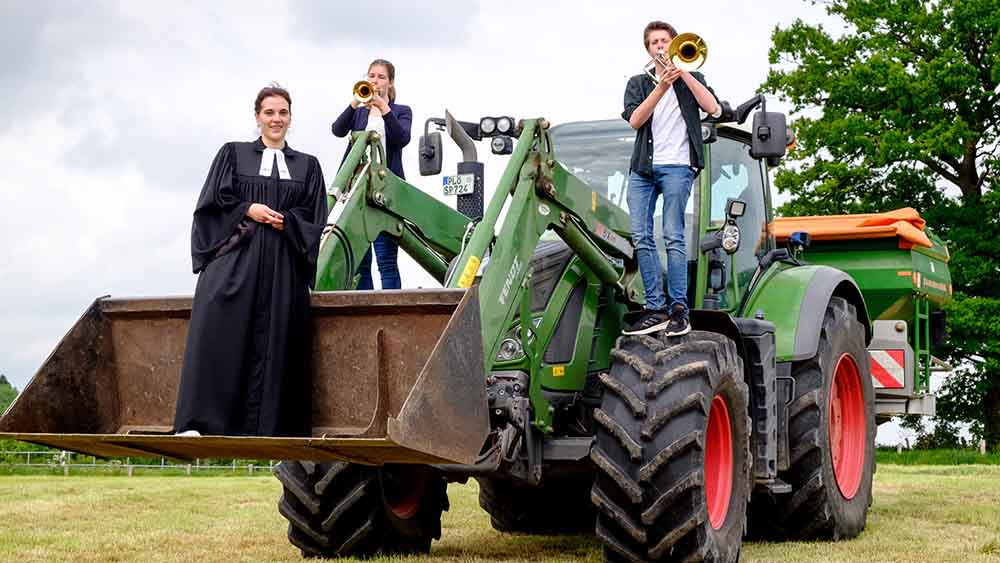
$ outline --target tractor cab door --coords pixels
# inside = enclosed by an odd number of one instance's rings
[[[551,130],[558,160],[574,175],[588,184],[593,190],[607,198],[611,203],[630,213],[627,196],[631,156],[636,133],[626,122],[620,119],[580,122],[559,125]],[[698,237],[696,207],[697,188],[704,173],[694,179],[691,196],[685,205],[685,236],[688,265],[688,280],[694,280],[698,257]],[[658,197],[655,205],[653,225],[658,257],[661,265],[665,268],[667,263],[663,235],[662,198]],[[666,283],[666,270],[664,269],[664,288]]]
[[[695,245],[695,253],[688,259],[698,258],[697,278],[692,288],[695,307],[705,307],[705,295],[714,295],[719,310],[735,313],[759,264],[759,259],[775,245],[767,227],[772,213],[765,163],[750,156],[750,137],[743,132],[723,127],[719,130],[717,139],[706,146],[706,167],[698,183],[699,240],[712,236],[725,225],[727,202],[736,198],[745,204],[744,214],[734,219],[740,231],[740,245],[732,255],[719,249],[703,253]]]

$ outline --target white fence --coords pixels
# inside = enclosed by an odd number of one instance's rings
[[[272,471],[277,462],[271,459],[266,462],[243,460],[234,460],[227,464],[210,464],[198,459],[193,463],[179,463],[160,457],[158,463],[133,463],[131,458],[104,460],[99,461],[95,456],[84,456],[66,451],[48,451],[0,451],[0,457],[7,461],[13,456],[18,462],[5,461],[0,464],[0,468],[37,468],[62,469],[64,475],[69,476],[71,469],[91,473],[97,471],[117,472],[122,471],[131,477],[136,469],[147,470],[167,470],[180,471],[188,475],[196,473],[212,473],[217,474],[227,472],[251,475]],[[89,458],[91,463],[80,462]]]

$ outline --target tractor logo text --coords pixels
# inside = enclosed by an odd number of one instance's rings
[[[499,298],[499,303],[502,305],[506,305],[506,301],[511,288],[515,279],[519,274],[522,266],[517,256],[515,256],[502,288]]]

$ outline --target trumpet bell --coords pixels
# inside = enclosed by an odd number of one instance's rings
[[[353,96],[359,103],[366,104],[372,100],[375,92],[375,88],[373,84],[366,80],[361,80],[356,82],[352,89]]]
[[[708,49],[704,39],[697,34],[688,32],[680,34],[670,42],[667,52],[667,56],[672,63],[678,68],[685,71],[692,71],[701,67],[707,59]]]

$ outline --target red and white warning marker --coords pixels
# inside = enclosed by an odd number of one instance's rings
[[[903,389],[905,381],[905,351],[901,349],[891,349],[889,350],[869,350],[871,361],[871,373],[873,380],[873,386],[876,388]]]

